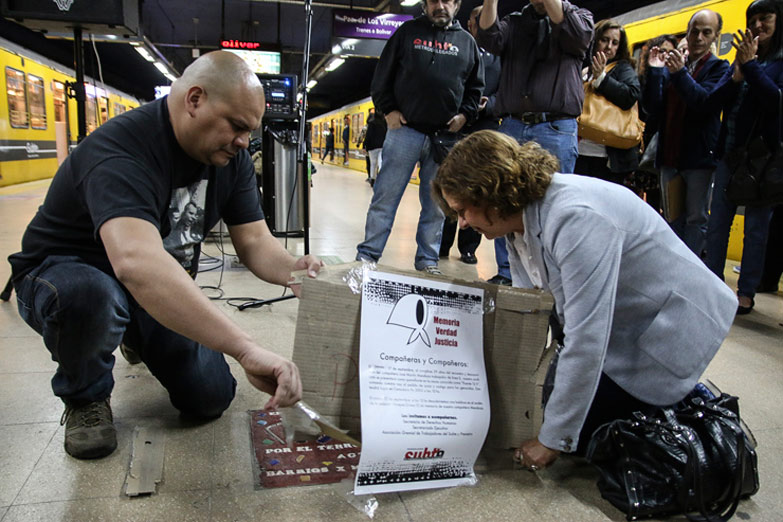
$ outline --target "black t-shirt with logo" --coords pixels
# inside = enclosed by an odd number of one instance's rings
[[[201,241],[222,217],[226,225],[237,225],[264,219],[252,164],[246,151],[242,151],[225,167],[207,166],[187,156],[176,140],[169,118],[166,97],[115,117],[94,131],[70,154],[57,171],[44,201],[22,237],[22,251],[9,257],[15,280],[23,276],[51,255],[75,256],[109,274],[114,275],[98,232],[106,221],[119,217],[133,217],[149,221],[160,231],[164,246],[193,277],[197,272]]]

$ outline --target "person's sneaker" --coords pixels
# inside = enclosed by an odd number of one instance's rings
[[[120,347],[120,351],[123,357],[129,364],[134,365],[138,364],[142,362],[142,360],[138,352],[122,343],[121,343]]]
[[[476,256],[472,253],[471,252],[467,252],[467,253],[461,255],[460,260],[462,262],[466,264],[472,265],[477,264],[477,260]]]
[[[109,455],[117,448],[116,430],[113,424],[113,418],[108,397],[103,401],[90,403],[80,407],[72,407],[67,405],[61,419],[61,425],[65,424],[65,440],[64,445],[66,452],[74,458],[83,459],[98,459]]]
[[[424,269],[418,270],[424,272],[430,275],[434,275],[443,276],[443,274],[437,265],[432,265],[422,268]]]
[[[487,280],[488,283],[495,284],[503,286],[512,286],[512,280],[502,275],[498,274]]]

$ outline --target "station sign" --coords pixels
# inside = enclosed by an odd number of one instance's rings
[[[333,14],[333,37],[338,38],[354,38],[388,40],[398,27],[414,17],[410,15],[387,13],[377,13],[369,11],[343,10],[334,9]]]

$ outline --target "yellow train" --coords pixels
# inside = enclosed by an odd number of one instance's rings
[[[361,100],[321,115],[310,120],[312,127],[312,152],[314,161],[319,160],[323,155],[326,145],[327,132],[334,132],[334,154],[329,154],[324,158],[324,162],[347,167],[358,171],[365,172],[365,157],[357,143],[361,131],[366,123],[370,109],[374,107],[371,99],[368,97]],[[344,164],[344,143],[342,137],[344,128],[347,124],[350,128],[349,135],[348,164]]]
[[[0,186],[8,185],[52,177],[58,166],[58,151],[61,159],[75,145],[78,134],[76,118],[77,110],[75,99],[67,97],[67,84],[75,82],[75,72],[65,67],[0,37],[0,59],[4,95],[0,97]],[[86,121],[88,134],[111,117],[141,105],[139,99],[85,78],[86,97]]]

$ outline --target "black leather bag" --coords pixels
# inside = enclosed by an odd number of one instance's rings
[[[452,132],[445,130],[437,131],[430,136],[432,150],[435,163],[441,164],[455,144],[462,138],[461,134]]]
[[[750,139],[759,123],[757,119],[744,146],[737,147],[726,155],[725,161],[731,174],[726,190],[727,199],[736,205],[751,206],[768,206],[783,203],[783,146],[780,135],[777,136],[774,149],[771,151],[760,134]],[[783,92],[779,91],[779,109],[776,122],[779,127],[783,114]]]
[[[730,170],[731,174],[726,190],[726,195],[729,201],[737,205],[754,206],[765,206],[783,203],[783,148],[779,145],[771,152],[761,136],[757,136],[745,146],[736,149],[727,155],[725,161]]]
[[[689,397],[682,407],[661,409],[652,417],[636,413],[634,419],[614,421],[599,427],[593,435],[587,451],[587,459],[599,468],[601,475],[597,485],[603,497],[625,513],[628,521],[643,517],[662,517],[684,513],[690,520],[711,521],[726,521],[733,515],[740,499],[756,494],[759,488],[757,458],[753,436],[741,424],[736,396],[723,395],[706,401],[700,397]]]

